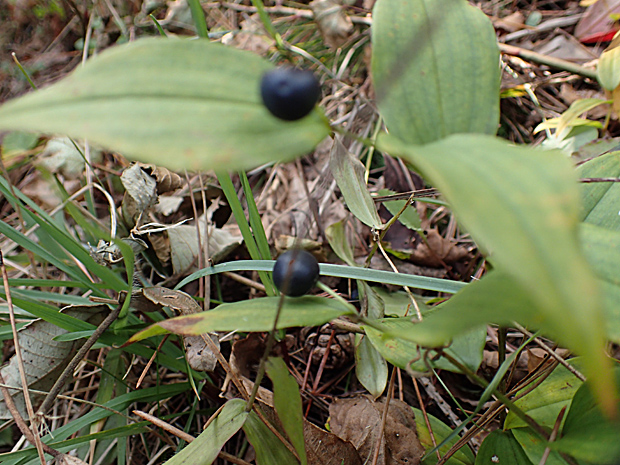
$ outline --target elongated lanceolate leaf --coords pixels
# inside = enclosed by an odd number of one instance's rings
[[[217,331],[242,331],[253,332],[270,331],[273,326],[280,297],[265,297],[245,301],[223,304],[211,311],[168,319],[155,324],[133,336],[128,342],[132,343],[152,336],[165,333],[169,331],[177,334],[194,335]],[[286,299],[278,320],[277,328],[281,329],[290,327],[317,326],[343,315],[351,313],[349,308],[337,301],[331,299],[312,296]]]
[[[23,130],[65,134],[77,138],[85,138],[94,143],[120,152],[127,157],[175,169],[238,169],[252,167],[269,161],[289,159],[307,153],[329,133],[318,109],[299,121],[285,122],[271,115],[260,100],[259,85],[262,74],[273,66],[254,54],[200,40],[150,38],[111,48],[92,59],[65,79],[43,90],[34,92],[0,107],[0,130]]]
[[[539,327],[551,333],[586,359],[587,371],[594,383],[598,397],[610,412],[616,408],[613,399],[616,391],[604,350],[606,337],[602,301],[596,279],[581,251],[577,231],[580,209],[576,176],[569,161],[558,152],[542,152],[532,149],[512,146],[503,141],[482,135],[458,135],[421,147],[407,146],[386,136],[380,143],[380,148],[394,155],[402,156],[418,167],[431,182],[439,188],[451,204],[458,217],[480,246],[487,251],[496,268],[509,276],[535,303],[539,310]],[[496,309],[499,314],[512,304],[507,302]]]
[[[330,155],[330,168],[335,179],[348,207],[351,211],[360,221],[369,226],[375,228],[382,228],[382,223],[377,211],[375,204],[370,194],[364,178],[364,165],[346,149],[339,137],[335,138]]]
[[[222,447],[229,439],[241,429],[248,415],[245,409],[245,402],[240,399],[232,399],[226,403],[224,407],[214,419],[212,419],[208,426],[198,437],[171,459],[164,464],[168,465],[210,465],[217,457]]]
[[[500,82],[499,53],[494,30],[489,20],[481,11],[462,0],[378,0],[373,11],[372,44],[372,72],[379,109],[391,134],[409,143],[426,143],[435,141],[454,133],[480,133],[495,134],[499,120],[499,88]]]
[[[299,387],[296,380],[291,376],[285,363],[281,358],[270,357],[266,364],[266,370],[273,384],[273,394],[274,405],[279,419],[287,435],[300,458],[301,465],[307,465],[308,462],[304,442],[304,429],[301,396],[300,398]]]

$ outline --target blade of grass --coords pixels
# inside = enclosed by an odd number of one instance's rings
[[[257,244],[244,213],[243,208],[239,200],[231,179],[228,173],[222,172],[216,172],[216,176],[230,206],[241,232],[248,251],[253,260],[261,260],[260,252]],[[265,285],[268,295],[276,295],[271,279],[270,275],[264,272],[265,270],[257,270],[262,283]],[[207,276],[207,274],[201,276]]]
[[[385,271],[346,266],[320,263],[319,265],[321,275],[362,280],[409,287],[453,294],[465,287],[467,283],[450,280]],[[198,271],[185,278],[174,289],[179,289],[189,283],[201,277],[229,271],[272,271],[275,260],[240,260],[215,265]]]
[[[200,3],[200,0],[187,0],[190,8],[193,21],[196,28],[197,35],[202,38],[208,38],[208,29],[206,21],[204,12]]]

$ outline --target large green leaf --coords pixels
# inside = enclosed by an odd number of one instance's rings
[[[611,229],[620,231],[620,217],[619,213],[620,197],[620,183],[612,182],[598,182],[594,183],[585,183],[580,187],[583,202],[582,221]],[[581,178],[595,178],[608,177],[615,178],[620,176],[620,152],[612,152],[591,160],[579,167],[578,173]]]
[[[620,462],[620,422],[617,418],[610,420],[608,415],[604,415],[599,409],[595,398],[592,394],[590,382],[585,382],[577,391],[573,399],[562,430],[562,437],[550,445],[553,449],[565,452],[577,459],[600,465],[615,465]],[[616,368],[613,372],[617,381],[620,382],[620,369]]]
[[[436,141],[451,134],[472,132],[495,134],[499,120],[499,88],[500,82],[499,53],[495,33],[490,21],[481,11],[462,0],[378,0],[373,11],[372,44],[372,72],[379,110],[392,134],[409,143],[424,143]]]
[[[193,441],[171,459],[164,463],[167,465],[209,465],[214,462],[223,446],[229,439],[241,429],[245,422],[248,414],[245,410],[246,403],[240,399],[232,399],[227,402],[217,416],[211,420],[207,428]]]
[[[440,337],[445,336],[442,341],[451,346],[445,350],[474,372],[479,368],[482,358],[486,334],[486,327],[481,327],[480,321],[471,329],[465,331],[460,327],[451,331],[449,336],[439,327],[443,325],[438,321],[462,321],[463,311],[460,316],[450,312],[446,318],[432,319],[433,323],[429,326],[424,323],[413,323],[410,317],[402,318],[388,318],[381,321],[386,331],[382,332],[370,327],[364,327],[367,336],[373,345],[383,357],[396,366],[404,369],[410,366],[414,371],[427,372],[428,368],[416,343],[410,340],[425,332],[424,337],[433,337],[439,332]],[[458,368],[454,367],[449,361],[442,357],[430,363],[434,368],[460,372]],[[408,338],[392,336],[392,334],[399,334]],[[439,309],[432,313],[443,313]],[[454,340],[450,341],[453,336]]]
[[[264,297],[255,299],[223,304],[213,310],[185,316],[176,317],[156,323],[133,336],[128,342],[132,343],[153,336],[170,332],[186,335],[198,335],[216,331],[232,331],[257,332],[270,331],[273,326],[280,297]],[[336,300],[313,296],[286,299],[278,320],[277,328],[281,329],[290,327],[317,326],[343,315],[351,313],[350,309]]]
[[[523,450],[533,464],[539,464],[547,448],[548,442],[536,435],[531,428],[513,428],[510,431],[521,446]],[[545,465],[569,465],[560,455],[557,451],[552,451],[548,454]]]
[[[616,391],[605,352],[605,330],[602,301],[596,279],[583,254],[578,240],[579,196],[575,173],[569,161],[558,152],[545,152],[515,146],[491,137],[479,135],[458,135],[421,147],[407,146],[391,137],[380,138],[380,148],[394,155],[402,156],[417,166],[429,180],[442,191],[463,224],[481,247],[489,253],[489,258],[496,268],[507,274],[516,285],[527,292],[538,308],[539,327],[551,333],[585,358],[588,373],[595,382],[598,397],[608,409],[614,410],[613,398]],[[501,301],[496,312],[501,313],[512,304]]]
[[[120,152],[129,157],[175,169],[231,169],[252,167],[269,161],[289,159],[312,150],[329,132],[319,109],[297,122],[284,122],[271,115],[260,101],[259,84],[262,74],[273,67],[268,62],[253,54],[201,40],[150,38],[115,47],[103,52],[57,84],[10,102],[0,108],[0,130],[25,130],[64,134],[89,141]]]
[[[569,405],[575,393],[582,383],[578,378],[562,365],[558,365],[550,375],[537,387],[515,401],[515,405],[528,415],[543,427],[553,428],[561,409]],[[509,410],[504,425],[504,429],[527,427],[526,423]],[[583,362],[579,357],[568,361],[571,365],[578,369],[582,368]],[[522,391],[526,391],[531,388],[527,385]]]

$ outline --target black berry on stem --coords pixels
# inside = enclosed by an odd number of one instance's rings
[[[278,118],[288,121],[298,120],[310,113],[316,104],[320,96],[320,84],[312,72],[294,68],[282,67],[268,72],[263,75],[260,88],[262,100],[269,111]]]
[[[301,296],[307,293],[317,282],[319,275],[319,266],[315,257],[310,253],[301,249],[294,249],[286,252],[279,256],[274,266],[273,273],[273,279],[276,286],[282,293],[288,296],[295,297]]]

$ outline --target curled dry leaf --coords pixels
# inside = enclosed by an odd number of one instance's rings
[[[203,310],[195,301],[192,297],[182,291],[172,290],[162,287],[152,287],[135,290],[132,295],[132,306],[141,311],[151,311],[163,307],[168,307],[172,310],[182,315],[186,315],[199,313]],[[206,340],[208,336],[219,349],[219,339],[217,333],[211,333],[194,336],[182,336],[186,352],[186,359],[191,368],[198,371],[205,371],[209,372],[215,369],[217,362],[217,357],[211,350]]]
[[[140,168],[156,180],[156,187],[157,194],[162,194],[175,191],[183,186],[183,179],[177,174],[163,167],[159,167],[152,164],[136,163]]]
[[[352,30],[352,21],[344,12],[341,5],[333,0],[313,0],[310,4],[315,16],[315,19],[326,44],[332,48],[336,48],[343,44],[348,38]]]
[[[56,337],[67,333],[68,331],[44,320],[38,319],[23,327],[18,333],[18,341],[20,345],[28,389],[42,391],[48,391],[54,384],[62,372],[85,341],[81,339],[70,341],[55,341]],[[14,355],[7,364],[0,371],[7,386],[12,386],[17,389],[11,389],[12,396],[17,408],[24,418],[28,418],[23,397],[22,386],[17,359]],[[109,311],[108,305],[72,305],[64,308],[60,311],[71,317],[97,325],[103,320]],[[4,401],[0,399],[0,419],[12,419]],[[35,408],[43,401],[44,395],[38,394],[30,394]]]
[[[426,241],[421,241],[411,254],[410,258],[413,263],[420,265],[438,268],[446,264],[454,263],[468,256],[469,253],[467,249],[456,244],[445,238],[434,228],[426,231]]]
[[[385,399],[375,402],[369,396],[358,396],[353,398],[337,399],[330,405],[330,430],[341,438],[352,443],[356,448],[363,460],[371,461],[378,441],[380,444],[378,465],[417,465],[424,454],[424,449],[419,440],[417,434],[414,414],[412,408],[404,402],[397,399],[391,399],[387,416],[383,437],[379,436],[381,428],[382,417],[385,406]]]
[[[132,229],[139,221],[139,219],[157,203],[158,197],[156,190],[157,184],[156,180],[140,167],[140,164],[134,164],[122,172],[121,181],[125,189],[125,192],[121,207],[122,218],[128,228]]]

